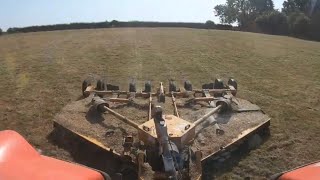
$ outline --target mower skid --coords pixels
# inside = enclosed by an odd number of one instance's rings
[[[231,140],[231,142],[224,146],[220,147],[220,149],[212,153],[201,159],[202,173],[202,178],[213,178],[211,177],[207,177],[208,171],[220,171],[228,162],[232,162],[235,156],[236,156],[240,153],[249,151],[254,148],[252,148],[248,147],[250,142],[254,136],[258,135],[261,139],[264,142],[269,135],[270,118],[268,119],[262,123],[256,126],[243,131],[235,138]],[[210,170],[207,168],[211,166]],[[256,148],[258,147],[253,147]]]
[[[270,118],[269,120],[257,126],[246,130],[241,133],[240,133],[238,137],[232,140],[232,142],[226,145],[221,147],[220,150],[216,151],[211,154],[207,156],[202,159],[202,163],[206,163],[211,162],[214,160],[218,159],[219,156],[220,158],[222,154],[226,152],[231,152],[237,150],[237,147],[244,143],[253,135],[258,134],[263,136],[269,130],[270,122]]]
[[[53,121],[54,131],[50,134],[55,143],[61,147],[69,151],[74,160],[77,162],[109,174],[113,180],[122,176],[122,179],[138,179],[137,170],[137,166],[134,162],[124,158],[117,152],[110,148],[104,145],[100,142],[94,138],[87,136],[65,127],[57,122]]]
[[[116,155],[120,156],[121,155],[110,148],[107,147],[97,140],[95,139],[82,134],[74,131],[65,127],[58,123],[59,122],[54,121],[53,125],[55,129],[59,129],[71,134],[72,134],[77,137],[77,138],[82,139],[88,142],[89,143],[90,143],[106,151],[106,152],[113,153],[115,155]]]

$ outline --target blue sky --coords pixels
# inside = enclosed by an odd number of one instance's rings
[[[212,20],[216,22],[219,22],[218,18],[214,16],[213,9],[214,5],[225,3],[225,0],[116,0],[112,1],[106,0],[26,0],[7,0],[0,3],[0,27],[4,30],[10,27],[21,27],[33,25],[38,25],[53,24],[75,22],[95,22],[115,19],[125,21],[131,20],[152,21],[191,22],[204,22],[207,20]],[[281,9],[283,0],[274,0],[275,8]]]

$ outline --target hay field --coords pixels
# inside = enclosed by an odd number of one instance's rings
[[[223,179],[242,179],[247,176],[256,179],[265,178],[272,174],[312,161],[320,159],[320,92],[320,43],[302,40],[289,37],[265,35],[252,33],[211,30],[201,30],[181,28],[114,28],[109,29],[42,32],[0,36],[0,129],[13,129],[25,136],[36,148],[42,149],[44,154],[64,159],[70,160],[70,155],[65,151],[53,145],[47,140],[47,136],[52,130],[52,120],[55,114],[66,104],[77,99],[81,94],[81,83],[87,74],[93,73],[107,76],[111,82],[119,84],[121,89],[126,89],[131,78],[135,78],[142,88],[144,80],[164,81],[174,77],[180,85],[188,78],[196,88],[218,77],[223,78],[233,77],[238,80],[239,88],[238,96],[259,105],[272,118],[271,125],[271,136],[259,149],[252,151],[218,178]]]

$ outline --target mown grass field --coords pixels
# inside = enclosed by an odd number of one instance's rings
[[[200,87],[204,83],[211,81],[216,77],[223,78],[233,77],[238,80],[239,88],[238,96],[256,103],[268,114],[272,117],[271,126],[271,137],[258,149],[252,151],[219,178],[224,179],[234,179],[248,177],[259,179],[267,177],[274,173],[306,163],[320,159],[320,43],[286,37],[240,32],[205,30],[165,28],[117,28],[109,29],[43,32],[0,36],[0,129],[12,129],[21,133],[36,147],[42,149],[44,154],[57,157],[61,159],[71,159],[68,153],[49,143],[46,137],[52,130],[52,118],[65,105],[69,102],[77,99],[81,94],[81,83],[87,74],[92,73],[108,76],[111,82],[119,82],[122,88],[126,89],[131,78],[136,78],[142,84],[145,80],[160,81],[166,81],[170,78],[175,78],[181,85],[184,79],[190,79],[195,87]]]

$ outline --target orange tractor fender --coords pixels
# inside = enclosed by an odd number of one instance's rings
[[[16,179],[14,180],[27,179],[39,180],[46,179],[53,179],[68,180],[72,179],[83,180],[103,180],[111,178],[107,175],[81,165],[71,163],[41,155],[19,134],[17,132],[9,130],[0,131],[0,179]]]
[[[316,162],[310,163],[309,164],[298,167],[292,170],[291,170],[277,174],[271,177],[272,180],[319,180],[320,178],[320,161]]]

